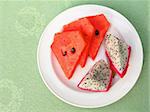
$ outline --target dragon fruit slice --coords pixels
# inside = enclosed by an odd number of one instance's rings
[[[121,78],[123,78],[127,71],[129,60],[130,56],[131,48],[130,46],[126,44],[126,42],[110,34],[108,35],[107,36],[105,40],[105,44],[106,54],[109,60],[111,69],[115,71]]]
[[[78,87],[83,90],[86,90],[96,92],[104,92],[108,91],[111,85],[112,79],[112,72],[109,67],[109,65],[103,60],[99,60],[101,61],[96,62],[94,65],[85,76],[80,82],[77,87]]]

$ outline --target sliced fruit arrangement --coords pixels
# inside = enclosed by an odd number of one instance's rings
[[[86,46],[86,42],[84,41],[82,33],[79,31],[72,31],[68,32],[64,32],[56,34],[54,38],[55,38],[54,41],[51,46],[53,52],[57,58],[57,59],[63,70],[67,78],[70,79],[72,76],[76,67],[81,56],[81,54]]]
[[[111,85],[112,79],[112,72],[110,68],[109,69],[109,64],[108,64],[103,60],[99,60],[101,61],[96,62],[94,65],[85,76],[78,85],[78,86],[80,89],[92,91],[97,92],[103,92],[108,91]]]
[[[55,34],[53,44],[52,42],[51,48],[57,59],[63,71],[68,79],[72,77],[75,70],[78,64],[80,64],[82,68],[86,65],[87,57],[89,56],[94,60],[105,37],[105,39],[104,44],[106,56],[108,59],[109,63],[108,63],[103,60],[102,59],[95,63],[93,66],[80,82],[77,86],[79,88],[83,90],[86,90],[96,92],[104,92],[108,91],[111,86],[112,80],[116,72],[122,79],[126,73],[128,68],[131,49],[131,47],[124,41],[110,34],[106,36],[105,35],[108,30],[110,26],[109,22],[104,15],[105,14],[99,14],[101,15],[90,16],[78,19],[68,24],[63,26],[63,28],[62,32],[59,32]]]
[[[79,64],[82,66],[80,67],[84,67],[86,63],[88,55],[90,55],[92,58],[93,59],[95,58],[101,43],[103,41],[105,34],[109,27],[109,23],[106,18],[102,13],[101,15],[91,16],[81,18],[72,22],[68,24],[63,26],[63,28],[62,32],[59,32],[55,34],[54,41],[51,46],[53,51],[57,58],[67,78],[69,79],[71,78],[76,67]],[[71,45],[73,45],[75,49],[72,49],[73,53],[78,45],[82,48],[81,49],[81,51],[76,51],[78,52],[77,56],[76,58],[76,54],[72,56],[73,55],[68,54],[67,50],[71,49],[70,48],[70,41],[73,37],[75,42],[71,41],[72,43]],[[76,35],[80,37],[75,41],[75,35],[77,31],[80,32],[80,36],[78,35]],[[66,65],[66,60],[64,62],[64,58],[67,59],[65,58],[69,59],[67,63]],[[74,57],[75,55],[76,59],[75,60],[71,60],[75,58]],[[62,54],[65,55],[65,56],[60,55]],[[82,49],[83,46],[84,49]],[[81,43],[80,41],[81,38]],[[65,48],[65,52],[64,50]],[[67,53],[67,57],[66,55]]]
[[[95,34],[93,36],[90,49],[89,52],[89,56],[94,60],[97,54],[101,44],[104,38],[107,31],[110,26],[110,24],[106,18],[102,13],[101,15],[91,16],[87,17],[88,19],[94,27],[95,29]]]
[[[105,40],[105,43],[106,55],[108,58],[109,59],[111,68],[122,78],[126,73],[128,66],[130,56],[131,48],[126,42],[110,34],[108,35],[107,36]]]
[[[84,36],[85,42],[86,40],[87,45],[83,53],[82,52],[82,57],[80,58],[79,65],[80,63],[81,67],[84,67],[85,66],[89,51],[90,45],[92,38],[93,35],[95,30],[93,26],[87,18],[84,18],[77,20],[70,23],[66,25],[64,25],[63,29],[64,33],[66,31],[78,30],[82,32]]]

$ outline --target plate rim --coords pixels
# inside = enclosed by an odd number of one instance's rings
[[[137,82],[139,78],[142,71],[144,58],[143,45],[143,44],[139,35],[139,34],[134,26],[131,21],[130,21],[121,13],[112,8],[102,5],[94,4],[83,4],[81,5],[76,5],[74,6],[61,11],[61,12],[54,17],[46,26],[43,30],[43,31],[38,42],[37,53],[37,64],[38,70],[42,79],[42,80],[51,93],[59,99],[66,103],[76,107],[85,108],[95,108],[104,107],[112,104],[118,101],[128,94],[133,88]],[[50,25],[54,20],[57,17],[62,13],[65,11],[75,8],[79,7],[83,7],[86,6],[84,7],[89,6],[103,7],[113,11],[116,13],[120,14],[120,16],[122,16],[131,27],[132,25],[132,27],[135,31],[137,34],[139,38],[137,39],[139,40],[142,52],[142,61],[139,74],[138,77],[135,82],[134,82],[132,87],[122,95],[118,98],[113,101],[114,102],[108,103],[107,104],[100,106],[102,105],[93,105],[91,106],[87,105],[89,106],[84,105],[80,105],[73,103],[70,102],[61,97],[62,96],[57,95],[57,94],[48,84],[44,78],[44,77],[41,71],[39,59],[39,54],[41,42],[43,38],[44,32],[45,34],[46,28],[47,30],[49,25],[50,27]]]

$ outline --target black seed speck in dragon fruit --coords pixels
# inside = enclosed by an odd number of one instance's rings
[[[103,60],[99,60],[101,61],[96,62],[94,65],[85,76],[80,82],[78,85],[79,88],[83,90],[86,90],[96,92],[104,92],[108,91],[111,86],[112,78],[112,72],[109,66],[109,64],[108,64]]]

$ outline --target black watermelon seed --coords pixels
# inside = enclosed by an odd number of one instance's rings
[[[74,47],[71,49],[72,54],[73,53],[75,53],[75,51],[76,51]]]
[[[98,34],[99,36],[99,31],[97,29],[95,32],[96,37]]]
[[[62,55],[65,56],[67,55],[67,51],[65,51],[63,52],[62,50]]]

